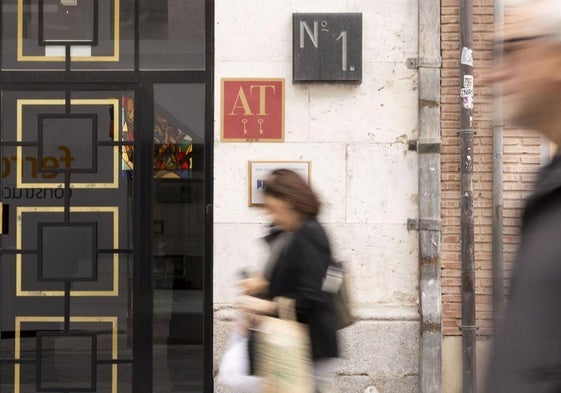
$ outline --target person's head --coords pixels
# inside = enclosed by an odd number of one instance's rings
[[[267,177],[264,193],[264,206],[272,218],[273,222],[284,230],[289,231],[294,231],[298,229],[304,220],[311,218],[315,218],[319,212],[320,206],[320,202],[317,196],[306,182],[300,175],[293,171],[288,169],[276,169]]]
[[[557,0],[505,0],[504,22],[498,30],[497,41],[503,44],[503,55],[497,62],[493,75],[494,81],[502,84],[504,112],[507,119],[512,121],[514,125],[535,129],[557,142],[561,140],[561,59],[561,2]]]

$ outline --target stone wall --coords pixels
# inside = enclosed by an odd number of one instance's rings
[[[248,160],[311,160],[311,182],[325,204],[319,220],[327,227],[336,255],[347,263],[351,293],[359,322],[341,332],[342,356],[334,385],[342,392],[361,392],[370,387],[370,391],[407,393],[418,391],[418,266],[417,231],[407,231],[407,218],[417,218],[417,154],[408,150],[408,140],[415,139],[418,119],[417,70],[406,68],[406,59],[417,57],[417,0],[356,0],[352,1],[326,0],[295,1],[231,0],[216,3],[215,38],[214,261],[214,309],[215,371],[221,356],[234,312],[236,272],[243,267],[259,268],[264,261],[265,250],[259,239],[264,233],[267,219],[260,207],[248,207]],[[292,84],[292,13],[362,12],[363,17],[362,84]],[[222,78],[285,78],[285,141],[280,143],[220,142],[221,98],[220,82]]]

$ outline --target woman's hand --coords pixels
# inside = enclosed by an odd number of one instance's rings
[[[266,293],[268,289],[269,283],[261,274],[256,276],[241,280],[239,283],[242,293],[245,295],[256,296],[254,295]]]
[[[276,314],[277,310],[277,304],[274,302],[266,300],[251,296],[246,296],[238,297],[238,304],[243,310],[257,314],[272,315]]]

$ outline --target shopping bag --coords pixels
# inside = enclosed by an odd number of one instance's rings
[[[278,298],[279,318],[264,316],[260,317],[258,328],[256,334],[256,373],[265,380],[265,393],[315,393],[314,386],[310,339],[307,325],[296,322],[293,299]]]
[[[217,383],[229,387],[235,393],[263,393],[265,382],[263,378],[256,376],[250,375],[248,347],[248,336],[237,332],[233,332],[228,341],[225,352],[221,360],[217,377]]]

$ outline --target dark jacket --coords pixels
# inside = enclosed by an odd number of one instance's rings
[[[550,165],[542,169],[537,181],[535,191],[527,201],[524,213],[519,252],[514,263],[509,297],[504,314],[497,326],[494,336],[494,347],[490,363],[487,393],[561,393],[561,187],[561,157],[557,156]]]
[[[313,359],[334,357],[338,357],[338,349],[332,295],[321,290],[323,279],[331,260],[331,253],[328,239],[321,225],[314,219],[309,219],[293,235],[285,248],[280,254],[271,274],[268,297],[272,299],[279,296],[295,299],[298,322],[306,323],[309,327]]]

